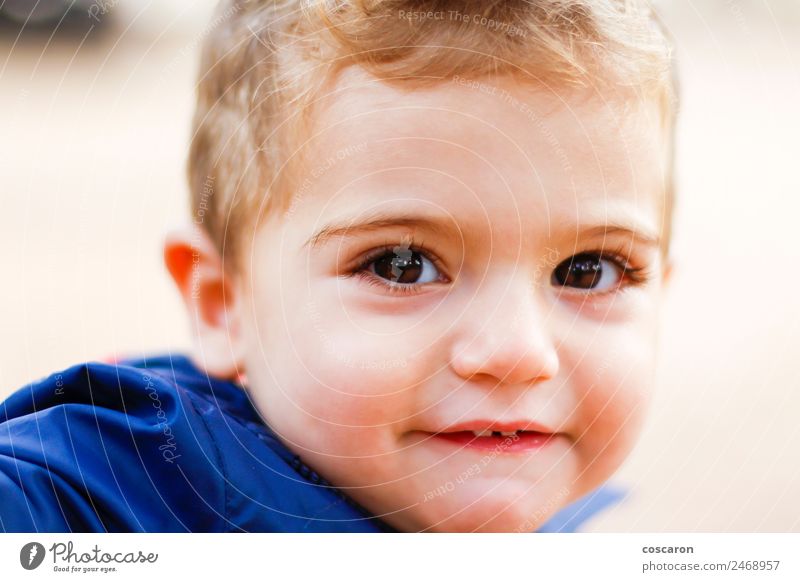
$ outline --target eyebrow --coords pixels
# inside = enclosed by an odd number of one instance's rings
[[[578,231],[578,237],[595,238],[600,236],[604,237],[618,235],[622,235],[634,239],[647,246],[657,247],[661,245],[661,236],[653,233],[648,230],[644,230],[625,224],[615,224],[610,224],[586,227]]]
[[[362,220],[354,218],[337,221],[328,224],[321,229],[304,243],[303,248],[309,247],[313,250],[323,245],[332,239],[366,234],[388,228],[395,227],[418,228],[436,234],[444,236],[451,236],[459,232],[459,228],[442,221],[422,215],[400,213],[374,212]],[[646,230],[639,229],[635,226],[622,223],[611,223],[580,228],[577,233],[577,238],[593,238],[620,235],[632,238],[647,246],[659,247],[661,243],[661,237]]]
[[[449,225],[445,222],[423,215],[376,212],[362,220],[354,219],[338,221],[326,225],[304,243],[303,248],[309,247],[313,250],[332,239],[369,233],[392,227],[404,227],[421,229],[444,236],[452,235],[460,230],[454,225]]]

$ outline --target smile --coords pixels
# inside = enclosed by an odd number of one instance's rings
[[[531,427],[532,423],[523,423],[515,424],[526,428],[515,428],[507,425],[501,426],[490,423],[470,423],[460,425],[441,431],[424,433],[430,441],[461,448],[482,451],[492,451],[498,454],[509,453],[521,453],[533,451],[543,448],[561,435],[541,426]],[[537,430],[528,430],[533,427]]]
[[[488,431],[482,431],[480,435],[473,431],[459,431],[455,432],[432,433],[432,439],[465,448],[490,451],[514,453],[530,451],[540,449],[549,443],[557,435],[532,431],[516,431],[512,432]]]

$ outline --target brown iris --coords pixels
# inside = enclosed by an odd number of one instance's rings
[[[413,283],[417,281],[421,275],[423,270],[423,259],[420,253],[409,249],[399,248],[395,250],[387,252],[373,262],[375,273],[379,276],[393,282],[400,283]]]
[[[603,271],[603,261],[599,255],[588,253],[582,253],[574,256],[558,265],[553,273],[553,277],[554,283],[561,286],[582,289],[592,289],[597,286],[602,277]]]

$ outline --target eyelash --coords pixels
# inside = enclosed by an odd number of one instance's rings
[[[596,254],[599,259],[613,262],[621,272],[621,281],[618,287],[606,291],[596,292],[587,292],[576,289],[571,291],[586,295],[602,296],[626,290],[627,288],[642,286],[650,282],[651,272],[647,267],[634,267],[629,264],[624,254],[624,247],[611,250],[590,250],[576,252],[573,256],[581,254]],[[419,283],[401,284],[391,283],[373,275],[368,270],[369,265],[399,244],[387,242],[382,246],[374,249],[367,253],[350,272],[346,277],[357,277],[363,280],[368,284],[388,291],[393,294],[400,295],[411,295],[418,294],[421,288],[431,283],[419,284]],[[440,259],[424,246],[424,241],[417,242],[411,238],[404,241],[404,245],[414,251],[425,255],[437,269],[441,273],[443,269]],[[627,285],[622,281],[628,280]]]
[[[620,276],[621,278],[620,283],[617,287],[604,291],[600,291],[588,292],[577,289],[570,289],[570,290],[587,295],[602,296],[627,290],[632,287],[637,287],[645,285],[650,281],[651,275],[651,271],[648,267],[644,266],[637,267],[631,266],[625,256],[625,247],[619,247],[609,250],[590,250],[577,252],[573,256],[581,254],[588,254],[597,255],[600,260],[612,261],[621,272]]]

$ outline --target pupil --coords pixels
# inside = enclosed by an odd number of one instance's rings
[[[602,275],[602,262],[598,257],[590,255],[578,255],[558,266],[554,272],[554,276],[559,285],[585,289],[593,289],[599,282]]]
[[[394,252],[390,252],[375,261],[374,267],[376,274],[390,281],[400,283],[413,283],[422,275],[423,261],[420,253],[405,249]]]

